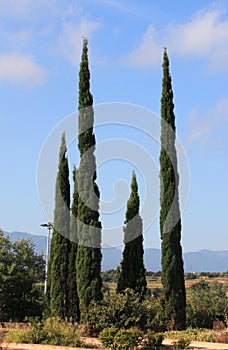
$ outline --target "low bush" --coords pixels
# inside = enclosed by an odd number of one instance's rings
[[[28,343],[28,336],[30,329],[20,329],[16,330],[10,330],[5,337],[5,339],[3,339],[7,342],[20,343]]]
[[[137,347],[138,344],[143,337],[143,332],[137,329],[133,329],[122,329],[117,332],[114,338],[114,349],[117,350],[127,350],[130,348]]]
[[[149,330],[148,331],[144,336],[140,344],[140,349],[143,350],[147,350],[156,349],[160,347],[164,338],[164,335],[161,333],[154,333],[153,331]]]
[[[43,323],[37,323],[33,325],[30,329],[25,329],[12,331],[8,333],[5,339],[7,341],[19,343],[44,344],[54,345],[71,346],[83,346],[83,344],[80,340],[77,332],[72,324],[68,322],[62,321],[57,318],[49,318]]]
[[[103,346],[108,349],[121,350],[135,349],[146,350],[150,350],[159,348],[162,343],[164,337],[162,333],[156,333],[149,331],[145,334],[140,330],[135,328],[127,329],[122,329],[118,330],[118,328],[110,327],[105,329],[100,333],[99,338],[101,341]]]
[[[197,330],[196,331],[196,339],[193,340],[195,340],[209,342],[215,342],[216,331],[215,333],[213,330],[203,329],[199,329]]]
[[[188,329],[184,331],[173,331],[165,332],[165,337],[168,338],[179,340],[186,340],[186,345],[188,341],[188,340],[193,341],[197,341],[214,342],[215,340],[216,332],[212,331],[214,330],[202,329]]]
[[[99,335],[99,338],[103,345],[104,346],[107,348],[112,348],[114,343],[114,338],[118,331],[118,329],[114,327],[108,327],[110,328],[103,329]]]
[[[177,349],[185,349],[189,348],[189,346],[192,340],[190,339],[192,338],[186,335],[182,335],[177,341],[173,343],[174,348]]]

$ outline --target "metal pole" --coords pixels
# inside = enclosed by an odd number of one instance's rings
[[[45,272],[44,289],[44,294],[46,294],[47,290],[48,274],[48,263],[49,259],[50,243],[50,234],[52,227],[53,229],[53,224],[51,222],[47,222],[49,223],[41,224],[41,226],[49,228],[48,229],[47,241],[46,250],[46,255]]]
[[[49,252],[49,247],[50,231],[50,227],[48,227],[47,243],[46,250],[46,258],[45,271],[45,275],[44,290],[44,294],[46,294],[47,288],[47,284],[48,272],[48,268]]]

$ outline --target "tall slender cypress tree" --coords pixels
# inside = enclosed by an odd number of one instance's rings
[[[71,209],[70,230],[70,248],[69,252],[68,279],[68,318],[78,322],[80,319],[79,301],[77,289],[76,272],[77,274],[76,260],[78,243],[77,230],[77,226],[78,204],[78,195],[76,183],[76,168],[74,168],[73,172],[74,188],[72,205]]]
[[[144,263],[143,258],[144,251],[143,248],[143,235],[142,220],[139,214],[140,199],[138,193],[138,186],[135,173],[133,171],[131,187],[131,192],[130,197],[127,203],[127,207],[125,224],[124,231],[124,241],[125,245],[123,253],[123,258],[118,269],[117,278],[117,292],[121,292],[127,288],[131,288],[143,298],[145,294],[147,285],[146,280]]]
[[[100,273],[101,271],[101,223],[99,220],[99,198],[100,196],[98,187],[96,183],[96,162],[94,154],[95,148],[95,136],[93,132],[94,117],[93,104],[93,98],[90,92],[90,75],[88,59],[88,44],[87,39],[84,39],[79,76],[79,103],[78,108],[79,112],[78,119],[78,146],[80,153],[80,166],[77,173],[78,203],[78,234],[77,267],[77,282],[80,305],[81,317],[84,319],[91,301],[98,301],[102,299],[102,282]]]
[[[69,174],[68,161],[66,155],[66,147],[65,134],[63,134],[61,144],[59,156],[59,163],[56,184],[55,199],[54,222],[54,226],[50,255],[48,273],[48,281],[47,296],[50,315],[57,316],[63,319],[68,316],[68,289],[67,285],[68,279],[68,262],[69,244],[70,242],[68,238],[70,233],[70,193]]]
[[[179,177],[177,167],[177,157],[175,145],[176,134],[173,95],[171,77],[169,71],[169,61],[166,49],[164,50],[163,71],[162,92],[161,103],[161,142],[160,165],[161,194],[160,227],[162,243],[162,280],[164,295],[164,316],[167,326],[172,328],[181,330],[185,328],[186,318],[186,297],[184,279],[184,274],[181,243],[181,217],[180,213],[178,188],[179,184]]]

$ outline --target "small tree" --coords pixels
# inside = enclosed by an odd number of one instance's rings
[[[130,197],[127,203],[127,207],[125,224],[124,231],[124,241],[125,245],[123,253],[123,258],[118,269],[117,276],[117,292],[122,292],[125,288],[130,288],[140,295],[141,299],[143,299],[146,292],[146,279],[144,263],[143,258],[144,253],[143,246],[143,237],[142,220],[139,214],[139,209],[140,201],[138,193],[138,186],[135,173],[133,171],[131,187],[131,192]]]
[[[36,254],[34,251],[34,244],[29,240],[20,240],[12,243],[9,236],[4,236],[2,231],[0,229],[0,321],[10,321],[10,320],[18,322],[23,321],[26,316],[30,317],[41,316],[43,308],[43,286],[36,284],[44,282],[44,267],[45,263],[42,254]]]

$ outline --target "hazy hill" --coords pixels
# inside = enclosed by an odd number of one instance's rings
[[[228,271],[228,250],[221,251],[201,250],[196,252],[189,252],[183,254],[184,260],[185,272],[223,272]],[[103,256],[102,263],[102,270],[115,269],[120,262],[122,257],[122,253],[120,249],[114,248],[103,248],[102,251]],[[144,257],[146,269],[155,272],[161,270],[161,251],[158,249],[148,248],[150,249],[145,249]],[[36,252],[46,251],[46,236],[38,235],[33,235],[28,233],[22,232],[14,232],[10,233],[6,233],[11,236],[13,241],[24,238],[27,239],[31,239],[35,244],[35,248]]]
[[[46,252],[46,248],[47,240],[46,236],[40,235],[34,235],[29,233],[23,232],[16,232],[16,231],[11,233],[7,232],[4,232],[5,235],[9,235],[14,243],[16,240],[25,239],[29,239],[33,241],[35,245],[35,250],[38,254],[39,253],[43,251],[44,253]]]

